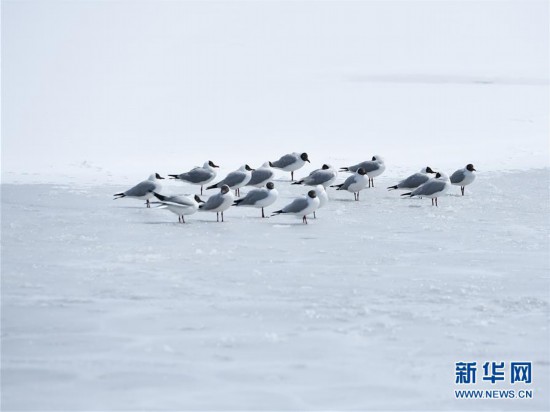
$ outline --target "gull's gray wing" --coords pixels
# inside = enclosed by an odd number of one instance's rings
[[[431,178],[425,174],[421,173],[416,173],[399,182],[397,185],[400,188],[416,188],[425,183]]]
[[[221,187],[225,184],[229,186],[231,188],[236,185],[243,182],[243,181],[246,177],[246,173],[245,173],[241,171],[236,171],[229,173],[222,181],[217,184],[217,187]]]
[[[238,201],[238,205],[253,205],[259,201],[264,199],[268,197],[269,194],[267,190],[259,189],[257,190],[252,190],[249,192],[247,194],[242,200]]]
[[[353,185],[356,181],[356,175],[351,175],[353,176],[349,176],[344,182],[341,187],[338,188],[338,190],[347,190],[352,183]]]
[[[124,191],[124,195],[129,196],[144,196],[152,192],[156,189],[156,185],[154,182],[150,181],[143,181],[125,192]]]
[[[445,185],[445,182],[440,180],[431,180],[422,185],[413,191],[410,195],[417,196],[429,196],[444,189]]]
[[[252,170],[252,175],[251,179],[248,183],[247,185],[249,186],[258,184],[264,181],[273,177],[273,171],[272,171],[268,169],[257,169],[253,171]]]
[[[381,167],[380,166],[377,162],[373,161],[365,161],[349,167],[349,171],[356,172],[359,168],[363,168],[367,174],[368,173],[377,170]]]
[[[308,206],[308,201],[306,197],[302,197],[294,200],[293,202],[286,206],[282,209],[283,213],[298,213],[307,208]]]
[[[451,175],[450,179],[451,183],[458,184],[462,182],[465,178],[465,174],[464,170],[461,169],[456,171]]]
[[[218,208],[223,202],[224,200],[222,193],[218,193],[218,194],[211,196],[205,203],[201,204],[200,209],[203,210],[210,210]]]
[[[274,162],[272,162],[273,167],[279,168],[283,168],[288,166],[296,162],[297,159],[295,155],[289,154],[283,156],[278,160]]]
[[[334,178],[334,171],[328,170],[318,169],[310,174],[310,175],[303,179],[303,184],[314,186],[322,184]]]
[[[201,167],[198,167],[193,169],[188,172],[180,174],[178,177],[180,179],[188,182],[197,184],[205,181],[211,178],[214,172],[205,169]]]

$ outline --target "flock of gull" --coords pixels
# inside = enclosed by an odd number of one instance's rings
[[[198,211],[215,212],[218,222],[224,219],[223,212],[232,206],[239,207],[252,207],[261,209],[262,218],[266,217],[263,209],[274,204],[279,195],[274,183],[274,169],[279,169],[291,173],[291,181],[293,185],[302,185],[314,187],[303,196],[298,197],[281,209],[274,211],[271,216],[286,214],[298,216],[307,224],[307,215],[314,213],[328,202],[328,195],[325,189],[329,187],[354,193],[354,200],[359,201],[359,192],[368,187],[374,187],[374,179],[385,171],[384,159],[377,155],[368,160],[351,166],[343,167],[338,171],[330,165],[324,164],[302,179],[294,182],[294,173],[310,161],[307,153],[296,152],[282,156],[279,160],[265,163],[255,170],[246,164],[216,183],[206,187],[206,190],[219,189],[218,193],[214,194],[204,201],[197,195],[192,197],[180,196],[167,196],[160,193],[161,187],[157,180],[165,179],[155,172],[146,180],[126,191],[114,195],[115,199],[127,197],[145,200],[147,208],[153,203],[159,208],[165,208],[177,215],[179,223],[185,223],[185,216],[193,214]],[[475,180],[476,170],[471,163],[455,172],[449,177],[444,172],[437,172],[428,166],[402,180],[387,190],[410,190],[400,196],[432,198],[432,205],[437,206],[437,198],[446,193],[452,185],[459,185],[463,196],[465,187]],[[218,166],[213,161],[206,161],[202,167],[196,167],[185,173],[167,175],[173,179],[200,186],[200,193],[203,194],[203,187],[216,179]],[[343,183],[334,185],[339,172],[352,173]],[[240,198],[240,188],[250,186],[254,188]],[[149,202],[154,197],[159,201]]]

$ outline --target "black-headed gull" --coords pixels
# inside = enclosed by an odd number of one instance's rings
[[[215,188],[220,188],[224,185],[227,185],[230,189],[235,190],[235,195],[240,197],[240,188],[244,186],[250,181],[251,177],[251,173],[254,169],[250,168],[246,163],[237,170],[230,173],[221,181],[213,185],[207,187],[207,190]]]
[[[192,184],[201,186],[201,196],[203,193],[203,185],[204,185],[210,182],[215,178],[217,174],[215,168],[219,168],[219,166],[214,164],[212,161],[206,161],[202,167],[196,167],[187,172],[182,173],[177,175],[173,174],[168,175],[169,177],[187,182]]]
[[[152,202],[152,204],[159,204],[158,208],[166,208],[170,211],[178,216],[178,221],[181,223],[185,223],[184,216],[193,214],[197,211],[199,207],[199,203],[205,203],[199,197],[198,195],[194,195],[194,197],[190,198],[182,196],[165,196],[154,192],[154,196],[160,201],[158,202]]]
[[[432,199],[432,207],[434,204],[435,199],[435,206],[438,206],[437,198],[442,195],[446,193],[449,189],[451,185],[449,178],[445,173],[437,172],[434,178],[430,179],[425,183],[420,186],[416,189],[414,191],[402,194],[401,196],[411,196],[428,197]]]
[[[344,171],[355,172],[360,168],[364,169],[369,179],[368,187],[371,187],[371,182],[374,188],[374,178],[382,174],[385,170],[385,164],[383,158],[378,155],[374,155],[370,161],[364,161],[355,165],[350,166],[346,167],[342,167],[340,171]]]
[[[451,184],[460,186],[461,190],[462,196],[464,196],[465,185],[466,186],[470,184],[475,180],[476,176],[476,170],[472,164],[468,164],[465,168],[457,170],[451,175],[450,180]]]
[[[294,185],[301,184],[312,186],[323,185],[325,188],[329,186],[336,180],[337,176],[337,172],[332,166],[327,164],[323,164],[321,168],[313,171],[306,177],[298,181],[293,183]]]
[[[291,171],[291,181],[294,181],[294,172],[304,166],[306,162],[310,162],[309,158],[307,153],[301,153],[296,152],[284,155],[279,159],[270,163],[271,167],[280,169],[284,171]]]
[[[316,194],[315,190],[310,190],[305,197],[303,196],[293,200],[292,202],[283,208],[277,211],[273,212],[272,216],[283,214],[291,214],[299,216],[302,216],[303,223],[308,224],[306,215],[313,212],[320,207],[320,201]]]
[[[278,196],[278,192],[273,182],[268,182],[265,188],[258,189],[254,189],[248,192],[244,198],[236,200],[234,203],[234,206],[246,206],[250,207],[261,208],[262,212],[262,218],[266,217],[264,213],[264,208],[273,204],[277,200]]]
[[[354,194],[354,200],[359,202],[359,195],[360,191],[366,187],[368,183],[368,176],[363,168],[358,168],[354,175],[348,177],[343,183],[338,185],[332,186],[337,188],[337,190],[346,190]]]
[[[126,197],[134,198],[142,200],[146,200],[146,207],[149,208],[150,204],[149,199],[153,197],[153,193],[161,190],[161,185],[156,181],[163,178],[157,173],[152,173],[147,180],[141,182],[127,191],[115,194],[115,200]]]
[[[266,183],[272,180],[274,176],[274,172],[270,166],[269,162],[265,162],[262,166],[252,171],[250,180],[247,184],[247,186],[251,186],[259,188],[264,187]]]
[[[210,197],[206,202],[199,205],[199,211],[203,211],[216,212],[217,216],[217,220],[219,223],[219,215],[221,212],[221,221],[224,222],[224,216],[223,212],[229,208],[232,204],[234,200],[233,192],[232,194],[229,186],[224,184],[221,188],[220,192]]]
[[[402,180],[397,184],[393,186],[388,187],[388,190],[403,189],[414,189],[418,187],[422,184],[427,182],[431,177],[429,174],[436,174],[429,166],[427,166],[417,173],[415,173]]]

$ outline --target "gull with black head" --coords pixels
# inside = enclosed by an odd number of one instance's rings
[[[183,196],[166,196],[153,192],[154,196],[160,201],[158,202],[150,202],[153,204],[158,204],[157,208],[166,208],[170,211],[178,216],[179,223],[185,223],[184,216],[194,214],[198,209],[200,203],[204,203],[197,194],[193,196],[195,197],[190,198]]]
[[[294,153],[287,154],[283,156],[279,159],[275,161],[269,163],[271,167],[291,172],[291,181],[294,181],[294,172],[304,166],[306,162],[310,162],[309,158],[307,153],[303,152],[304,153],[292,152]]]
[[[456,171],[451,175],[450,180],[451,184],[460,186],[461,190],[462,196],[464,196],[465,186],[472,184],[476,177],[476,170],[472,164],[468,164],[465,168],[460,169]]]
[[[237,170],[230,173],[221,181],[213,185],[207,187],[207,190],[215,188],[220,188],[226,184],[230,189],[235,190],[235,195],[240,197],[240,188],[246,185],[250,181],[251,177],[251,173],[254,169],[250,168],[249,164],[245,164]]]
[[[330,187],[335,187],[339,190],[346,190],[354,194],[354,200],[359,202],[359,195],[360,191],[364,189],[367,185],[368,181],[368,176],[363,168],[359,168],[354,175],[348,177],[342,184],[336,185]]]
[[[201,186],[201,196],[203,193],[203,185],[211,182],[215,178],[217,174],[215,169],[220,167],[209,160],[204,163],[202,167],[196,167],[187,172],[176,175],[177,174],[168,174],[171,178],[184,181],[192,184]]]
[[[165,179],[157,173],[152,173],[147,180],[140,182],[140,183],[124,192],[114,194],[114,200],[119,199],[126,197],[134,198],[142,200],[146,200],[146,207],[150,209],[150,204],[149,199],[153,197],[153,193],[161,190],[161,185],[156,180]]]
[[[388,190],[405,189],[414,189],[418,187],[422,184],[427,182],[430,178],[429,174],[435,174],[435,172],[428,166],[421,169],[420,172],[411,175],[397,183],[396,185],[388,187]]]
[[[321,168],[317,169],[312,172],[305,178],[291,184],[296,185],[301,184],[311,186],[323,185],[325,188],[329,186],[336,180],[337,176],[337,172],[332,166],[327,164],[323,164]]]
[[[221,187],[220,192],[212,196],[205,202],[199,205],[199,211],[216,212],[217,216],[217,222],[219,222],[219,216],[221,213],[221,221],[224,222],[224,216],[223,212],[229,208],[232,204],[234,200],[234,197],[228,185],[223,184]]]
[[[302,222],[307,224],[307,215],[314,212],[319,208],[320,201],[316,194],[315,190],[310,190],[307,195],[294,199],[291,203],[287,205],[283,208],[277,211],[273,212],[272,216],[283,214],[290,214],[298,216],[302,216]]]
[[[236,206],[245,206],[250,207],[261,208],[262,214],[262,218],[266,217],[264,213],[264,208],[273,204],[277,200],[278,196],[278,192],[273,182],[268,182],[265,188],[258,189],[254,189],[248,192],[244,198],[236,200],[233,205]]]
[[[350,166],[346,167],[342,167],[340,171],[346,171],[355,173],[359,168],[363,168],[369,178],[368,187],[374,187],[374,178],[382,174],[385,170],[385,164],[383,158],[378,155],[374,155],[370,161],[364,161],[355,165]]]
[[[427,197],[431,198],[432,202],[432,206],[438,206],[438,202],[437,199],[448,191],[451,185],[449,178],[446,174],[441,172],[437,172],[434,178],[428,180],[428,181],[417,188],[414,191],[402,194],[401,196],[407,196],[412,197],[416,196],[423,197]]]

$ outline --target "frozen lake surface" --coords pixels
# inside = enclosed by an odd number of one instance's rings
[[[146,209],[140,200],[111,201],[112,195],[127,186],[46,185],[2,184],[2,410],[25,410],[338,409],[442,410],[483,409],[550,410],[549,298],[549,169],[534,169],[525,171],[480,173],[463,198],[455,186],[451,195],[439,199],[440,208],[431,207],[429,199],[403,199],[384,188],[398,180],[386,176],[376,179],[377,188],[363,191],[360,203],[350,194],[329,190],[332,200],[307,226],[288,216],[260,219],[258,210],[232,208],[225,213],[226,222],[218,225],[213,214],[190,215],[185,225],[178,224],[176,216],[164,210]],[[533,361],[533,384],[481,384],[463,389],[455,385],[455,361],[500,362]],[[454,400],[454,390],[486,388],[534,390],[534,400]],[[270,210],[280,207],[293,194],[305,192],[304,188],[276,182],[283,197]],[[196,188],[169,183],[166,191],[194,193]]]

